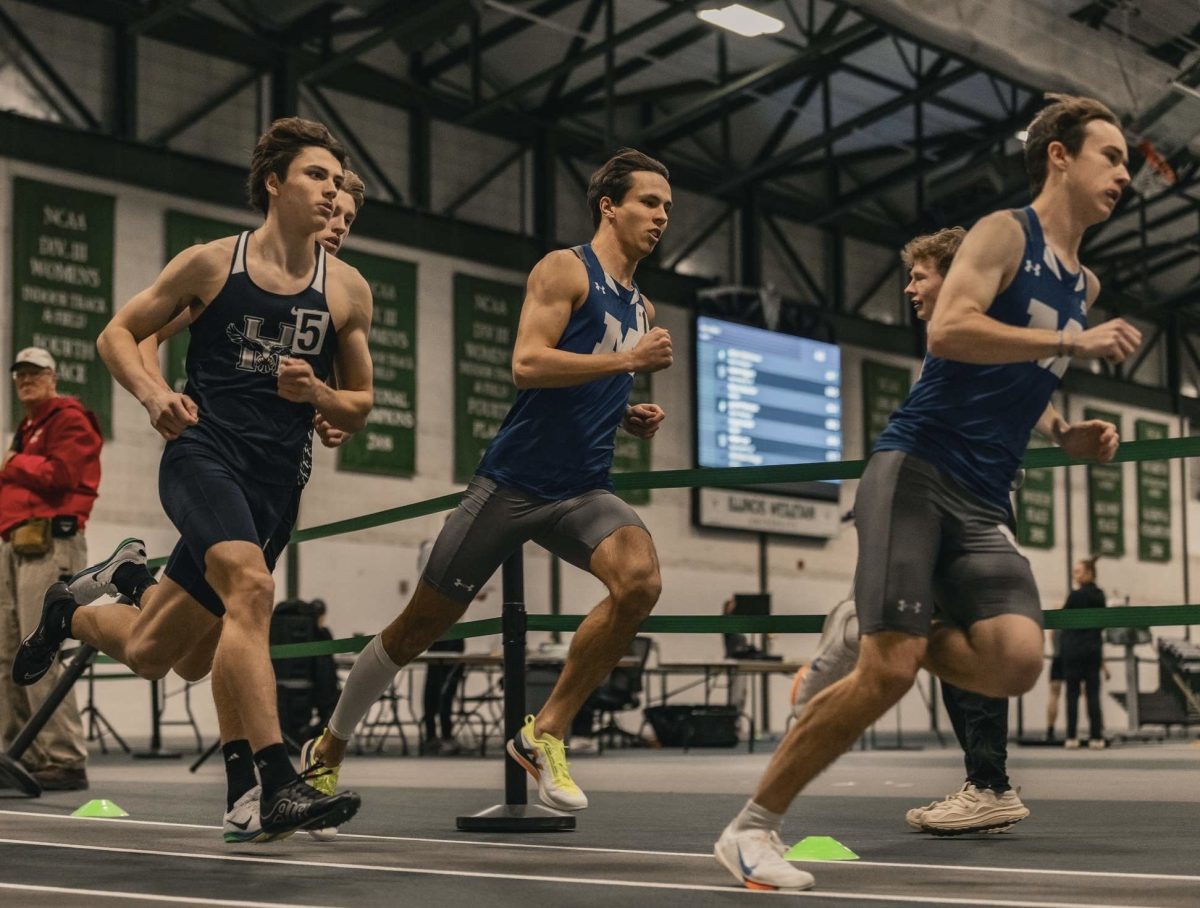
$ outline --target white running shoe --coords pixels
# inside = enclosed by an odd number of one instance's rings
[[[70,578],[67,586],[78,605],[87,605],[105,595],[116,597],[120,594],[113,582],[113,576],[119,566],[128,563],[145,565],[147,558],[144,541],[134,538],[128,538],[121,541],[114,552],[105,560],[95,565],[85,568]]]
[[[816,652],[809,664],[803,677],[796,686],[796,692],[793,702],[793,714],[798,718],[806,706],[820,691],[847,676],[853,669],[857,661],[859,649],[858,624],[854,600],[848,599],[839,603],[831,610],[824,623]]]
[[[244,843],[257,841],[262,833],[260,811],[261,787],[257,785],[241,796],[224,816],[224,841],[231,844]]]
[[[778,834],[760,829],[735,830],[732,822],[722,833],[714,847],[714,857],[747,889],[771,891],[782,890],[803,890],[811,888],[816,881],[812,875],[795,867],[782,857],[786,850]]]
[[[521,731],[507,742],[507,750],[510,756],[534,778],[538,785],[540,798],[544,804],[558,810],[575,811],[585,809],[588,805],[588,799],[571,777],[564,742],[547,733],[535,737],[534,715],[528,715]]]
[[[1030,812],[1020,799],[1017,789],[1010,789],[1000,794],[990,789],[976,787],[973,783],[968,782],[960,790],[943,801],[926,808],[921,818],[921,829],[936,836],[949,836],[1003,830],[1028,817]]]

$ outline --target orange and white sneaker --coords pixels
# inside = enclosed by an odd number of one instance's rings
[[[794,866],[785,859],[786,848],[777,833],[761,829],[735,829],[732,823],[725,829],[714,847],[714,857],[747,889],[768,891],[786,890],[797,891],[812,888],[816,879],[810,874]]]
[[[538,785],[540,799],[546,805],[559,810],[574,811],[585,809],[588,805],[587,797],[570,776],[565,744],[550,734],[535,735],[534,716],[529,714],[521,731],[507,742],[507,750],[510,756],[532,776]]]

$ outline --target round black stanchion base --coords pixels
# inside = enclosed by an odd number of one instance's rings
[[[545,832],[574,830],[576,826],[576,816],[540,805],[513,805],[503,804],[494,806],[474,815],[456,817],[456,828],[461,831],[486,832]]]
[[[18,790],[28,797],[40,797],[42,793],[42,787],[35,777],[18,761],[5,754],[0,753],[0,788],[10,788]],[[572,817],[572,827],[574,818]]]

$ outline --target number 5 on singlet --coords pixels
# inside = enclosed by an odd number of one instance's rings
[[[295,332],[293,343],[293,352],[308,355],[314,355],[320,352],[323,346],[330,320],[330,313],[326,311],[296,308],[292,310],[296,317]]]

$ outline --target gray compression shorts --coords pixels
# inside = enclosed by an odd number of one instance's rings
[[[903,452],[887,451],[872,455],[859,486],[855,504],[859,552],[854,586],[861,635],[893,630],[923,636],[928,635],[936,601],[939,619],[965,628],[979,620],[1009,614],[1025,615],[1043,625],[1040,599],[1028,560],[1017,548],[1008,513],[981,501],[948,475],[927,462]]]
[[[630,506],[608,490],[594,490],[566,500],[545,500],[478,475],[472,478],[461,502],[445,524],[432,549],[422,579],[441,594],[457,602],[468,604],[500,565],[525,542],[531,540],[578,568],[589,572],[591,556],[598,545],[620,527],[633,526],[646,530],[644,524]]]

